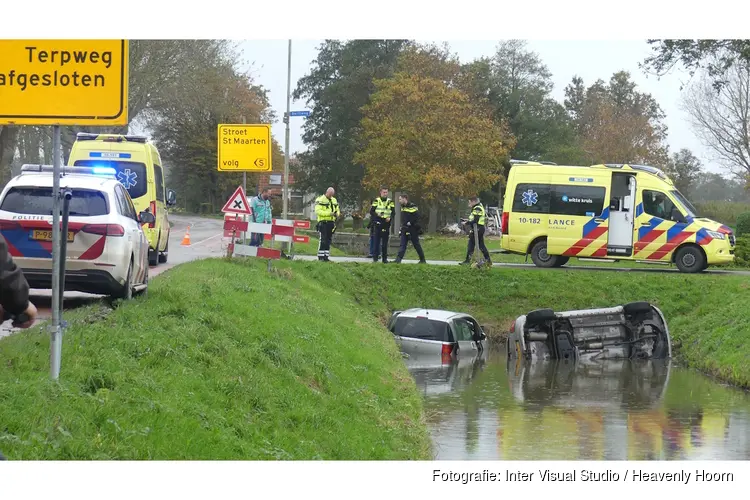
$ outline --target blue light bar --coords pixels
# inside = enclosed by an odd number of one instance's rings
[[[115,176],[117,172],[116,173],[116,169],[109,167],[92,167],[92,170],[95,175],[100,175]]]

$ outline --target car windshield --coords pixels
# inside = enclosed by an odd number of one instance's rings
[[[697,211],[695,207],[689,202],[685,196],[681,194],[678,190],[672,190],[671,193],[678,202],[682,207],[683,209],[687,211],[688,215],[692,217],[698,217]]]
[[[134,162],[103,160],[76,160],[73,166],[102,167],[114,168],[117,172],[116,176],[117,180],[123,184],[128,191],[132,199],[134,200],[143,196],[147,193],[147,173],[145,164]]]
[[[52,206],[53,200],[51,188],[29,187],[14,187],[9,190],[0,206],[0,210],[19,214],[38,215],[52,215],[53,211]],[[106,197],[101,191],[73,189],[69,207],[69,216],[82,217],[107,215],[109,211]]]
[[[394,329],[394,333],[402,337],[445,342],[451,341],[447,323],[422,317],[398,317],[395,323]]]

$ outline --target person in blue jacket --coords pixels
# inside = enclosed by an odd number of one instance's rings
[[[252,198],[251,204],[252,216],[252,222],[269,224],[272,223],[272,211],[270,201],[270,188],[265,187],[258,196]],[[256,233],[251,233],[251,237],[250,246],[262,246],[264,237],[264,234]]]

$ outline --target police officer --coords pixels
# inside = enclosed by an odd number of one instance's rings
[[[375,253],[374,229],[372,217],[370,217],[367,224],[367,228],[370,232],[369,245],[369,249],[368,258],[372,258]],[[370,203],[372,204],[375,203],[375,198],[373,198]]]
[[[469,205],[471,209],[467,223],[471,228],[469,235],[468,245],[466,258],[464,262],[460,263],[462,265],[470,264],[470,260],[475,248],[475,239],[474,232],[476,231],[479,247],[485,259],[485,265],[490,266],[492,265],[489,253],[485,245],[484,240],[486,217],[485,209],[480,202],[478,197],[475,196],[469,199]]]
[[[391,219],[395,206],[394,202],[388,196],[388,187],[381,187],[380,192],[380,196],[373,201],[370,212],[371,220],[374,227],[374,251],[372,255],[373,262],[377,262],[382,249],[382,259],[383,263],[388,263],[387,259],[388,243]]]
[[[330,252],[330,247],[333,233],[335,229],[335,222],[340,216],[339,204],[334,196],[335,192],[334,187],[329,187],[324,195],[319,196],[315,201],[315,209],[318,222],[316,227],[319,233],[319,237],[318,260],[329,262]]]
[[[419,213],[418,208],[415,204],[410,202],[407,194],[401,194],[399,197],[399,203],[401,207],[402,221],[402,225],[400,229],[400,248],[395,263],[400,263],[404,257],[407,247],[408,242],[411,241],[419,257],[419,263],[426,263],[424,253],[419,240],[420,225],[419,224]]]

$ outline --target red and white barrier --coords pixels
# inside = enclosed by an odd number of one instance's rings
[[[263,234],[265,240],[285,242],[309,243],[309,236],[295,235],[295,228],[310,228],[310,221],[304,221],[280,219],[273,219],[271,224],[251,222],[244,222],[240,216],[225,215],[224,232],[225,237],[231,237],[233,228],[235,232],[244,231],[248,233]],[[281,259],[281,250],[245,245],[231,245],[230,253],[241,256],[256,257],[268,259]]]

